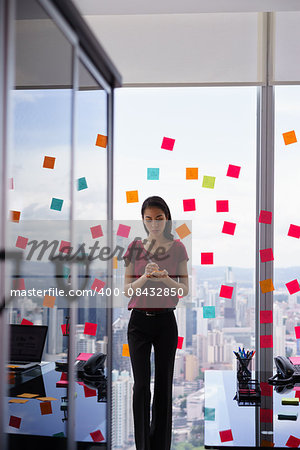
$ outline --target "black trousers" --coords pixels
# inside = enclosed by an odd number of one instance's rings
[[[172,433],[172,390],[174,363],[178,339],[178,330],[175,316],[173,311],[154,316],[149,316],[133,310],[129,321],[127,334],[134,379],[133,394],[133,408],[136,450],[170,450]],[[150,385],[151,368],[149,363],[152,344],[154,348],[155,370],[155,380],[152,407],[152,419],[150,425],[150,402],[151,398]]]

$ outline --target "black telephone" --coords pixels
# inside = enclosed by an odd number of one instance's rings
[[[300,365],[295,365],[286,357],[280,356],[273,358],[277,369],[277,373],[273,376],[268,379],[269,384],[278,385],[284,385],[288,383],[294,383],[300,381]]]

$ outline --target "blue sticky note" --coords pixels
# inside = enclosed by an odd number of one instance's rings
[[[150,180],[159,180],[159,168],[147,168],[147,179]]]
[[[50,208],[51,209],[59,211],[61,211],[63,205],[63,201],[62,199],[52,198],[52,200]]]
[[[209,408],[205,407],[204,412],[204,420],[209,421],[215,421],[215,408]]]
[[[78,191],[85,189],[89,186],[87,186],[86,178],[84,177],[77,179],[77,185]]]
[[[215,306],[203,306],[203,318],[215,318]]]

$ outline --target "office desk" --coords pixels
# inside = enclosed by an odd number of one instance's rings
[[[205,410],[206,415],[205,419],[205,448],[226,446],[231,447],[255,447],[255,406],[238,406],[237,402],[233,399],[236,392],[236,373],[233,371],[225,371],[207,370],[205,373],[205,408],[210,408]],[[288,397],[295,398],[295,390],[291,390],[282,394],[276,393],[273,387],[273,428],[274,448],[279,447],[285,447],[290,436],[300,439],[300,406],[281,405],[281,400]],[[233,441],[221,442],[219,431],[232,430]],[[298,414],[297,421],[278,420],[278,414]]]
[[[67,392],[67,387],[56,387],[56,384],[61,378],[62,373],[55,370],[55,362],[42,363],[42,365],[22,373],[15,373],[15,380],[12,376],[9,386],[9,397],[7,400],[7,433],[11,434],[12,439],[16,434],[25,436],[66,436],[67,410],[66,402]],[[97,392],[88,388],[82,384],[75,383],[76,395],[75,406],[76,410],[75,429],[75,437],[78,442],[90,442],[94,445],[101,445],[93,441],[90,434],[97,430],[100,430],[105,440],[101,442],[102,446],[106,442],[106,402],[102,401],[98,402]],[[40,405],[41,401],[33,398],[24,404],[9,403],[9,399],[16,399],[18,395],[25,393],[36,393],[44,397],[52,397],[58,399],[51,401],[52,414],[43,414]],[[21,419],[20,427],[9,426],[10,416],[13,416]]]

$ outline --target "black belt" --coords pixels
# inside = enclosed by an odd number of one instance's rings
[[[136,312],[142,313],[147,316],[154,316],[162,314],[167,313],[174,311],[175,308],[164,308],[163,310],[157,311],[148,311],[140,309],[134,308],[133,307],[133,311],[138,311]]]

